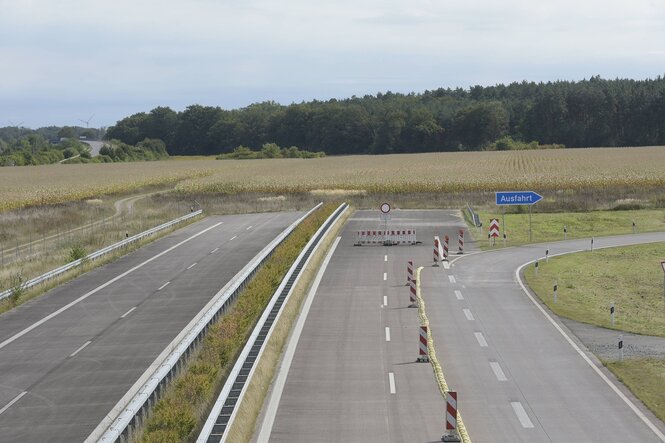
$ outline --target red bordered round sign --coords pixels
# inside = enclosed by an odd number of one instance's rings
[[[389,213],[391,208],[389,204],[387,203],[383,203],[380,208],[381,212],[385,214]]]

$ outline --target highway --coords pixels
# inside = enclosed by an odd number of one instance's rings
[[[352,246],[356,229],[378,229],[378,211],[358,211],[349,221],[316,292],[290,367],[279,368],[288,375],[282,391],[274,387],[270,394],[277,407],[264,409],[255,434],[257,442],[348,442],[435,442],[444,434],[444,405],[430,365],[416,362],[419,324],[416,310],[407,308],[406,261],[413,258],[416,266],[423,266],[422,289],[439,359],[450,387],[457,390],[460,410],[472,442],[661,442],[665,427],[614,379],[564,326],[524,292],[515,274],[519,266],[550,251],[550,255],[589,248],[588,239],[477,253],[467,237],[467,251],[461,258],[451,255],[452,268],[432,268],[432,236],[448,234],[454,240],[450,251],[456,252],[456,230],[464,224],[455,213],[442,211],[393,211],[390,228],[416,228],[423,246]],[[665,233],[594,239],[596,247],[665,240]]]
[[[67,442],[83,441],[161,352],[222,286],[268,243],[302,214],[296,213],[277,213],[210,217],[172,233],[114,262],[94,270],[50,291],[45,295],[0,316],[0,434],[2,442],[23,442],[34,441]]]

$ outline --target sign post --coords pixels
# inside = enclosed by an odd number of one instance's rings
[[[495,193],[495,203],[500,206],[513,205],[529,205],[529,242],[532,242],[532,222],[531,217],[532,209],[532,205],[540,201],[543,197],[535,192],[531,191],[503,191]]]
[[[384,245],[388,245],[390,242],[388,234],[387,224],[390,219],[390,214],[391,206],[387,203],[382,203],[380,207],[381,212],[380,217],[383,224],[384,237],[383,242]]]

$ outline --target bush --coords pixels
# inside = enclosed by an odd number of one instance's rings
[[[80,244],[77,244],[71,247],[68,259],[68,263],[81,259],[86,258],[87,254],[84,247]]]

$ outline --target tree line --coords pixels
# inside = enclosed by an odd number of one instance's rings
[[[329,155],[346,154],[371,154],[488,149],[496,147],[496,140],[507,137],[527,143],[534,141],[545,144],[562,144],[569,147],[665,145],[665,79],[660,76],[654,79],[640,80],[621,79],[609,80],[596,76],[579,82],[563,81],[543,83],[525,82],[485,87],[475,86],[468,89],[440,89],[418,93],[403,94],[388,92],[342,100],[312,101],[285,106],[272,102],[257,103],[241,109],[229,110],[211,106],[191,105],[179,113],[165,106],[124,118],[108,129],[106,137],[134,144],[146,138],[163,139],[170,154],[183,155],[231,153],[239,145],[259,150],[266,143],[297,147],[310,151],[322,151]]]

